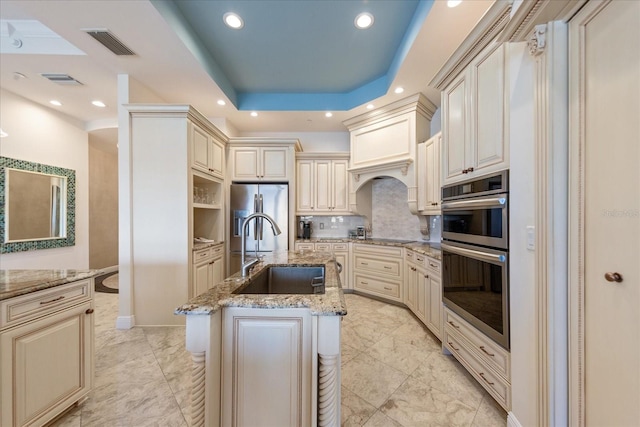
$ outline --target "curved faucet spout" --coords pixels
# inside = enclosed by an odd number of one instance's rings
[[[266,214],[257,212],[246,217],[242,223],[241,228],[241,273],[243,277],[247,275],[249,270],[252,266],[258,262],[258,259],[254,259],[250,261],[246,261],[246,239],[248,224],[251,220],[259,218],[263,218],[267,220],[270,224],[274,235],[278,235],[281,234],[281,230],[273,218]]]

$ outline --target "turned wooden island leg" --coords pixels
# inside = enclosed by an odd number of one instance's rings
[[[205,427],[205,387],[206,371],[205,366],[206,356],[206,352],[195,352],[191,354],[192,358],[192,378],[191,401],[191,427]]]

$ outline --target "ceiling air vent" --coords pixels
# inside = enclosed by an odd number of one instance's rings
[[[41,76],[49,80],[54,83],[62,85],[83,85],[81,82],[70,76],[66,74],[48,73],[42,73]]]
[[[104,29],[90,29],[84,31],[116,55],[123,56],[132,55],[136,54],[126,46],[112,34],[108,30]]]

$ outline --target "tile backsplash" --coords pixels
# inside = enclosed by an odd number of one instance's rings
[[[333,237],[337,238],[348,237],[350,230],[355,230],[357,226],[365,226],[370,225],[369,237],[423,241],[441,241],[441,216],[426,217],[430,232],[427,237],[420,232],[421,223],[418,217],[410,213],[407,200],[407,187],[401,182],[393,178],[383,178],[373,181],[372,192],[372,217],[369,225],[363,216],[297,216],[297,224],[302,220],[312,221],[312,238],[326,238]],[[300,234],[297,227],[296,235]]]

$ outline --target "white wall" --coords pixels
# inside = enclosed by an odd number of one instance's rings
[[[512,397],[512,412],[522,426],[536,426],[537,370],[536,316],[535,309],[535,253],[526,249],[526,226],[535,225],[535,164],[534,131],[534,60],[529,56],[526,43],[508,44],[509,53],[510,115],[509,125],[510,153],[510,240],[509,244],[510,266],[511,353]]]
[[[0,255],[0,269],[87,269],[89,265],[88,222],[88,135],[81,122],[53,110],[31,102],[11,92],[0,88],[0,126],[9,136],[0,140],[0,155],[2,156],[76,170],[75,246],[51,249],[47,249]]]
[[[262,137],[285,138],[295,138],[299,139],[304,152],[350,152],[350,137],[349,132],[343,132],[257,132],[246,132],[241,134],[242,137]]]

